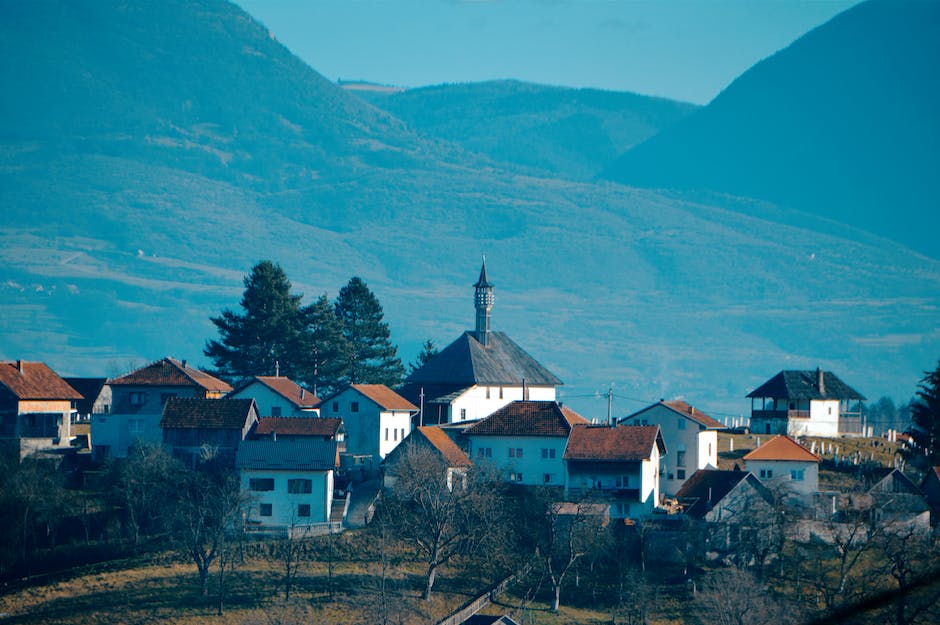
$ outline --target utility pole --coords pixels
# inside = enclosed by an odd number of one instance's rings
[[[420,400],[419,407],[419,427],[423,427],[423,420],[424,398],[425,396],[423,387],[421,387],[419,396]]]
[[[615,425],[613,421],[612,408],[612,384],[608,390],[607,397],[608,395],[608,425]]]

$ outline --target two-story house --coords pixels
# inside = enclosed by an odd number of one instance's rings
[[[234,463],[239,472],[242,488],[250,500],[247,522],[249,528],[281,532],[308,533],[312,526],[326,524],[331,519],[335,467],[337,456],[336,441],[313,438],[244,440],[239,446]]]
[[[818,476],[820,457],[816,455],[789,437],[782,435],[777,435],[750,452],[743,457],[746,469],[755,475],[765,484],[772,487],[779,485],[785,486],[797,495],[808,496],[818,491]]]
[[[233,467],[238,447],[258,422],[257,407],[253,399],[216,399],[171,397],[166,400],[160,424],[163,445],[175,456],[191,466],[211,462],[227,467]]]
[[[610,505],[610,517],[615,518],[635,518],[649,515],[660,503],[660,458],[667,452],[659,426],[577,425],[571,429],[563,459],[566,467],[565,498],[606,503]]]
[[[689,477],[698,469],[718,468],[718,430],[726,429],[724,425],[688,403],[679,400],[665,401],[660,401],[622,419],[618,422],[628,425],[659,425],[666,446],[670,451],[669,456],[663,459],[661,486],[665,496],[670,497],[674,496]]]
[[[344,467],[368,473],[377,469],[380,461],[406,438],[412,430],[412,417],[419,408],[386,386],[377,384],[351,384],[320,402],[320,416],[339,418],[343,421],[346,437],[346,452],[341,456]]]
[[[421,367],[408,376],[400,391],[403,396],[422,409],[416,420],[418,425],[427,425],[478,420],[488,416],[510,402],[519,400],[552,401],[556,400],[556,388],[562,384],[561,380],[537,361],[504,333],[491,330],[491,314],[494,303],[494,286],[489,280],[484,259],[478,280],[474,287],[474,303],[476,311],[476,330],[464,332]]]
[[[834,437],[844,434],[862,435],[862,403],[866,398],[846,384],[833,373],[818,369],[813,370],[783,370],[746,396],[751,399],[750,431],[759,434],[781,434],[791,436],[809,436]]]
[[[280,376],[256,376],[228,394],[228,398],[238,399],[253,398],[258,406],[259,414],[266,417],[315,417],[319,415],[318,407],[320,400],[316,395],[288,378]]]
[[[468,442],[468,454],[474,463],[488,463],[502,471],[509,481],[524,485],[565,486],[565,467],[563,459],[569,435],[575,425],[586,425],[588,421],[573,410],[554,401],[517,400],[499,409],[484,419],[466,428],[463,433]]]
[[[71,437],[71,413],[76,402],[83,397],[43,362],[17,361],[0,362],[0,441],[9,448],[14,456],[20,459],[35,451],[69,446]]]
[[[110,381],[112,400],[110,413],[93,415],[91,422],[91,433],[94,456],[99,460],[108,456],[123,458],[127,456],[129,449],[138,444],[160,444],[163,439],[160,422],[166,402],[171,398],[219,399],[232,390],[230,385],[181,361],[171,358],[164,358]]]

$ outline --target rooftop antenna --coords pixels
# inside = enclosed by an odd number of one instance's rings
[[[275,376],[276,378],[279,377],[279,361],[276,361],[275,364]]]

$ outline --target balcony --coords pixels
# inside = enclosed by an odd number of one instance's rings
[[[599,488],[569,488],[568,493],[569,498],[581,501],[604,500],[614,499],[635,502],[640,502],[640,488],[608,487],[601,487]]]
[[[751,419],[810,419],[810,410],[769,410],[753,409],[751,415]]]

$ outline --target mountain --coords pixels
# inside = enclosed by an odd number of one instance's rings
[[[604,176],[628,184],[653,188],[702,189],[767,200],[865,229],[899,241],[933,257],[940,258],[936,234],[940,229],[940,117],[940,82],[936,68],[940,53],[940,3],[931,1],[871,0],[854,6],[744,73],[705,107],[628,152],[609,167]]]
[[[605,417],[607,404],[594,394],[615,383],[615,411],[625,413],[661,397],[683,396],[714,415],[744,413],[747,392],[780,369],[823,367],[868,396],[906,397],[940,351],[940,262],[914,254],[898,243],[808,215],[797,221],[788,209],[742,199],[732,207],[610,183],[541,176],[422,132],[344,91],[292,56],[268,31],[237,7],[217,0],[147,2],[50,0],[40,3],[0,3],[0,85],[9,97],[0,102],[0,358],[42,360],[65,375],[116,375],[169,354],[205,366],[202,348],[216,334],[209,318],[238,305],[246,272],[261,258],[279,262],[307,303],[325,291],[332,296],[354,275],[362,277],[382,302],[393,336],[407,362],[428,337],[443,346],[474,324],[472,288],[483,252],[497,290],[492,329],[504,332],[566,382],[561,399],[586,416]]]
[[[423,134],[455,143],[472,152],[483,154],[495,161],[510,164],[538,174],[582,180],[591,179],[621,153],[681,119],[697,108],[692,104],[629,93],[547,86],[508,80],[477,83],[451,84],[411,89],[399,92],[368,90],[357,84],[343,86],[407,123],[409,127]]]

